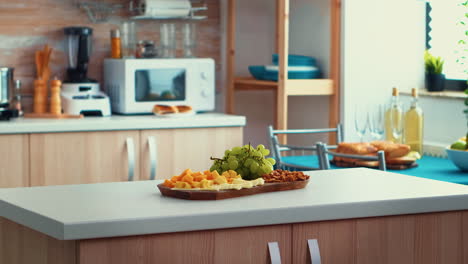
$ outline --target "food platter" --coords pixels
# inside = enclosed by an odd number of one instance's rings
[[[305,188],[309,182],[309,180],[304,181],[285,182],[271,183],[266,183],[262,185],[250,188],[245,188],[238,190],[233,189],[229,190],[221,190],[217,191],[213,190],[201,190],[179,189],[174,189],[167,187],[162,184],[157,185],[160,191],[163,196],[189,200],[219,200],[239,197],[258,194],[271,192],[293,190]]]

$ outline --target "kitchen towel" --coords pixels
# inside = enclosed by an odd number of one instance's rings
[[[189,0],[139,0],[137,5],[140,15],[149,17],[166,18],[181,17],[185,17],[189,15],[191,8],[191,4]]]

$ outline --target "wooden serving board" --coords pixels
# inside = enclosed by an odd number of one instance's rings
[[[361,164],[357,164],[349,162],[339,161],[333,161],[333,159],[330,163],[338,167],[350,168],[355,167],[363,167],[374,168],[378,168],[378,166],[366,166]],[[410,164],[386,164],[386,168],[392,170],[403,170],[418,167],[418,163],[414,162]]]
[[[244,196],[253,195],[263,193],[281,191],[292,190],[305,188],[309,181],[309,180],[305,181],[288,182],[280,183],[265,183],[264,185],[258,186],[251,188],[246,188],[238,190],[222,190],[218,191],[200,190],[174,190],[161,184],[157,185],[162,195],[175,198],[190,200],[219,200],[239,197]]]

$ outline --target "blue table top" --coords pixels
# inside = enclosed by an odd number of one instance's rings
[[[460,171],[449,159],[426,156],[424,156],[419,160],[417,162],[419,166],[414,168],[403,170],[389,170],[387,171],[408,175],[430,179],[468,185],[468,172]],[[317,156],[288,156],[282,157],[282,161],[290,164],[303,166],[316,167],[318,168],[318,160]],[[332,169],[340,169],[341,167],[332,166]]]

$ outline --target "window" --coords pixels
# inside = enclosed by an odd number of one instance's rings
[[[450,83],[456,80],[465,86],[468,75],[468,0],[429,0],[426,6],[426,48],[433,54],[437,56],[441,56],[445,61],[443,72]]]

